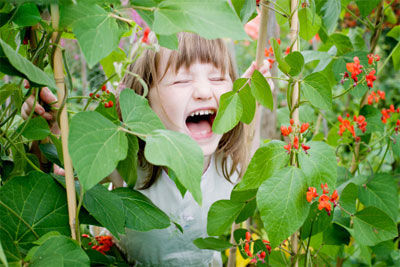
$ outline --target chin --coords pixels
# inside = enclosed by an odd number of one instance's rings
[[[212,140],[211,142],[205,143],[198,143],[203,152],[204,157],[206,157],[210,156],[215,153],[218,147],[218,145],[220,138],[217,139],[219,140]]]

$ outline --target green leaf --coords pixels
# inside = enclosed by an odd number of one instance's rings
[[[375,132],[379,132],[383,133],[384,129],[385,126],[381,120],[382,115],[380,111],[376,108],[370,105],[365,105],[361,108],[360,113],[360,115],[363,115],[366,119],[367,124],[366,131],[364,134],[367,134]]]
[[[395,238],[397,235],[397,229],[396,225],[390,217],[385,213],[379,209],[374,207],[367,207],[354,215],[353,226],[354,231],[353,235],[356,240],[362,244],[369,246],[374,246],[381,242],[391,239]]]
[[[303,223],[307,217],[310,206],[306,200],[306,190],[307,192],[306,178],[304,174],[301,170],[294,167],[286,167],[264,182],[260,187],[257,194],[257,203],[261,216],[263,222],[272,247],[276,247],[284,240],[296,231]]]
[[[337,55],[342,55],[352,51],[353,50],[353,46],[351,41],[349,37],[343,34],[339,33],[334,33],[329,37],[330,39],[334,44],[337,48],[338,52]]]
[[[0,89],[0,105],[2,105],[8,97],[9,97],[15,94],[16,93],[20,92],[20,88],[15,84],[11,83],[7,84],[4,84]]]
[[[365,17],[369,15],[372,11],[381,1],[382,0],[357,0],[355,1],[359,9],[362,16],[363,17]]]
[[[255,197],[254,199],[245,204],[244,208],[242,210],[235,220],[235,223],[240,223],[246,220],[250,217],[253,216],[254,212],[255,212],[257,203]]]
[[[397,221],[398,215],[398,206],[399,202],[397,190],[397,179],[389,174],[375,174],[369,181],[365,186],[360,186],[358,192],[358,196],[361,202],[366,206],[372,206],[376,207],[380,209],[389,215],[393,220],[393,221]]]
[[[398,135],[394,134],[393,136],[392,134],[392,138],[394,139],[392,146],[393,154],[396,156],[394,157],[400,158],[400,135]]]
[[[121,112],[124,123],[133,131],[142,134],[147,135],[154,130],[159,129],[166,129],[156,114],[151,108],[148,103],[147,99],[143,97],[138,95],[132,90],[126,89],[121,92],[119,100],[120,102]]]
[[[256,11],[256,3],[255,1],[237,0],[233,0],[232,3],[233,6],[237,14],[240,18],[243,24],[247,23],[252,17],[253,15]]]
[[[358,187],[353,183],[349,183],[343,190],[340,195],[339,202],[342,207],[349,212],[353,214],[356,212],[356,201],[358,194]],[[346,213],[343,213],[344,216],[346,216]]]
[[[400,68],[400,47],[399,42],[392,54],[392,58],[394,67],[395,70],[399,70]]]
[[[31,266],[47,266],[51,267],[62,266],[68,267],[66,266],[90,266],[90,262],[89,258],[84,251],[77,243],[65,236],[54,236],[49,239],[40,246],[36,251],[32,258]]]
[[[0,189],[0,222],[0,241],[2,245],[9,264],[20,262],[23,258],[21,251],[28,251],[32,246],[31,242],[35,241],[41,236],[52,231],[57,231],[64,235],[70,235],[70,229],[68,219],[68,215],[66,195],[64,189],[55,182],[49,175],[34,171],[27,176],[14,177],[3,185]]]
[[[226,200],[222,199],[224,200],[219,200],[213,203],[210,208],[208,212],[207,221],[207,231],[208,235],[213,236],[217,236],[222,235],[229,230],[232,224],[241,211],[244,207],[246,203],[239,202],[235,202],[230,200]]]
[[[182,197],[183,199],[187,191],[187,189],[181,184],[173,170],[169,169],[168,170],[168,175],[174,182]]]
[[[278,66],[281,71],[286,74],[289,72],[290,68],[289,64],[283,59],[281,48],[277,41],[276,42],[275,38],[272,38],[271,41],[271,45],[272,45],[276,61],[278,62]]]
[[[243,112],[240,121],[241,121],[247,124],[251,123],[254,117],[256,109],[256,101],[251,92],[251,87],[247,84],[239,91],[239,93],[238,94],[242,104],[243,108]],[[239,80],[243,80],[238,78],[235,82],[234,87],[235,89],[235,85]],[[243,79],[246,81],[247,82],[247,79]]]
[[[83,203],[85,207],[94,218],[101,223],[101,225],[108,229],[114,236],[118,237],[118,233],[124,234],[125,232],[124,225],[125,227],[125,212],[123,202],[120,196],[109,191],[105,187],[101,185],[97,185],[87,191],[84,196]]]
[[[57,150],[55,145],[50,143],[43,143],[38,145],[40,150],[49,161],[56,164],[61,167],[63,167],[63,165],[60,160],[58,154]]]
[[[76,4],[65,4],[60,6],[61,26],[70,26],[78,41],[80,47],[90,68],[113,51],[117,49],[120,39],[125,30],[115,19],[111,17],[109,13],[96,4],[88,2],[81,1]]]
[[[125,52],[120,48],[118,47],[117,49],[113,51],[107,56],[102,59],[101,59],[100,63],[107,78],[110,78],[112,75],[116,73],[114,62],[122,62],[127,59]],[[118,81],[118,76],[113,76],[115,77],[110,80],[113,81]]]
[[[301,53],[297,51],[295,51],[290,53],[283,59],[287,62],[290,67],[289,75],[294,76],[296,76],[300,74],[304,65],[304,59]]]
[[[337,25],[337,23],[341,10],[341,2],[337,0],[327,0],[323,6],[322,6],[321,10],[324,14],[322,18],[323,22],[323,23],[327,29],[328,33],[332,33],[335,29]]]
[[[17,70],[23,74],[31,81],[39,85],[43,85],[52,88],[57,88],[54,79],[50,78],[47,74],[37,67],[31,62],[19,54],[4,41],[0,38],[0,47],[2,51],[8,59],[11,65]],[[0,53],[1,55],[1,50]]]
[[[302,56],[303,54],[304,62],[305,64],[316,60],[323,61],[324,61],[332,57],[328,52],[317,51],[313,50],[304,50],[306,51],[301,51]]]
[[[306,99],[314,106],[321,109],[330,110],[332,106],[332,96],[331,87],[329,82],[327,78],[321,73],[316,72],[311,74],[304,78],[303,82],[301,85],[301,91]]]
[[[137,161],[138,159],[137,154],[139,149],[138,140],[136,136],[132,135],[128,135],[127,137],[128,143],[128,148],[127,157],[123,160],[118,163],[117,168],[118,173],[120,174],[128,186],[128,187],[132,187],[135,185],[137,178]]]
[[[0,261],[5,265],[3,266],[8,267],[8,262],[6,257],[4,253],[4,251],[2,247],[1,242],[0,243]]]
[[[208,249],[220,251],[224,251],[232,246],[232,244],[227,241],[220,239],[212,237],[209,237],[205,238],[198,238],[193,241],[193,242],[198,248],[203,249]]]
[[[273,98],[270,86],[269,85],[265,78],[258,70],[254,70],[254,71],[251,78],[251,90],[253,95],[257,101],[265,107],[271,110],[273,109]]]
[[[386,37],[391,37],[395,39],[400,42],[400,25],[398,25],[394,27],[387,33]]]
[[[116,168],[119,161],[126,158],[128,147],[127,139],[124,133],[118,130],[118,126],[113,123],[98,113],[93,111],[81,112],[72,117],[70,125],[69,144],[69,150],[73,164],[77,172],[81,183],[85,190],[88,190],[112,172]]]
[[[319,209],[318,211],[318,203],[316,200],[311,206],[310,211],[307,218],[304,223],[301,229],[301,239],[305,239],[309,237],[317,234],[326,230],[329,226],[332,220],[332,216],[328,215],[328,213],[324,210],[320,211]]]
[[[219,0],[202,0],[204,1],[190,0],[181,1],[179,0],[165,0],[159,4],[154,13],[154,21],[152,29],[159,34],[169,35],[184,31],[194,32],[207,39],[211,39],[227,37],[236,40],[243,40],[248,39],[241,22],[227,2]]]
[[[345,244],[345,245],[349,244],[350,240],[350,236],[349,232],[342,227],[335,223],[333,223],[329,225],[329,227],[324,231],[323,236],[323,242],[327,245],[340,245]]]
[[[239,191],[251,189],[257,189],[264,181],[268,179],[272,176],[278,171],[289,164],[289,156],[286,151],[283,147],[286,143],[277,140],[273,140],[257,150],[252,158],[244,176],[235,189],[235,191]]]
[[[301,153],[298,154],[299,164],[305,175],[310,186],[318,187],[322,183],[327,183],[330,188],[334,188],[336,183],[337,177],[337,164],[335,152],[333,148],[327,144],[323,142],[315,142],[313,141],[306,144],[310,146],[308,153],[309,154]]]
[[[23,124],[19,127],[19,131],[26,125],[22,133],[23,136],[28,139],[33,140],[41,140],[45,138],[50,134],[50,130],[47,122],[43,117],[39,116],[37,117],[31,118],[31,119]]]
[[[176,34],[168,35],[157,34],[157,37],[159,45],[167,48],[173,50],[178,50],[179,43]]]
[[[34,3],[24,3],[18,7],[18,9],[14,16],[12,21],[21,27],[32,26],[36,25],[41,19],[41,17],[39,11],[37,7]]]
[[[308,41],[312,39],[318,32],[319,29],[321,25],[321,19],[317,14],[313,14],[310,8],[301,8],[298,13],[300,28],[299,34],[304,40]]]
[[[203,170],[203,154],[201,149],[195,141],[187,135],[182,133],[165,130],[154,130],[146,139],[146,144],[144,153],[147,160],[151,163],[155,165],[167,166],[174,171],[182,185],[189,190],[195,200],[200,204],[202,198],[200,186],[201,178]]]
[[[127,188],[118,188],[112,191],[112,192],[120,197],[122,201],[125,212],[126,223],[125,227],[138,231],[148,231],[154,229],[162,229],[168,227],[170,224],[170,220],[168,216],[151,202],[147,197],[138,191]]]
[[[242,116],[243,111],[243,107],[239,96],[236,92],[232,91],[223,94],[220,98],[219,108],[215,119],[212,126],[212,131],[215,133],[222,134],[230,130],[235,127],[240,120]]]

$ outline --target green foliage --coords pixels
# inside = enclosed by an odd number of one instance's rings
[[[254,70],[254,71],[251,78],[251,90],[253,95],[258,102],[265,107],[271,110],[273,109],[273,99],[271,89],[268,83],[264,77],[258,70]]]
[[[330,110],[331,109],[332,103],[332,95],[331,88],[327,79],[322,73],[312,73],[304,78],[304,82],[302,84],[302,92],[307,100],[313,105],[318,108]]]
[[[224,234],[230,227],[243,208],[245,203],[230,201],[232,200],[217,200],[210,208],[207,218],[207,231],[208,235],[212,236],[216,236]]]
[[[215,119],[212,126],[212,130],[213,132],[222,134],[232,129],[240,120],[242,116],[243,112],[243,107],[241,99],[237,93],[233,91],[225,93],[221,96],[220,101],[220,105]]]
[[[303,8],[299,10],[298,15],[299,19],[300,27],[299,35],[305,40],[309,40],[313,38],[318,31],[321,25],[321,19],[318,15],[314,13],[313,15],[312,11],[308,8]]]
[[[19,129],[23,132],[21,134],[26,138],[32,140],[41,140],[45,138],[49,135],[50,135],[50,130],[46,120],[42,117],[35,117],[21,125]]]

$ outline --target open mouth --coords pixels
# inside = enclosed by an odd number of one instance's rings
[[[214,120],[216,116],[216,110],[210,109],[206,109],[208,110],[199,110],[191,113],[186,119],[186,125],[189,131],[192,138],[197,139],[207,138],[211,136],[212,134],[212,125]]]

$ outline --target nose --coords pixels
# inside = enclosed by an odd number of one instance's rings
[[[202,80],[197,81],[194,83],[193,98],[197,100],[208,100],[212,98],[213,94],[213,89],[211,83],[207,81],[209,80],[202,79]]]

